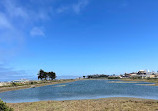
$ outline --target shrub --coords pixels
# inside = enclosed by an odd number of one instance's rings
[[[6,103],[4,103],[0,98],[0,111],[13,111],[13,109],[7,106]]]
[[[31,81],[31,82],[28,83],[30,84],[35,84],[39,83],[35,81]]]
[[[120,77],[108,77],[108,79],[120,79]]]
[[[34,84],[34,82],[32,81],[28,84]]]
[[[17,83],[13,82],[12,83],[11,85],[13,86],[17,86]]]

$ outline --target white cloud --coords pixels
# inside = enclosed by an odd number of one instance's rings
[[[57,13],[62,13],[70,9],[70,7],[62,6],[64,7],[61,7],[57,9]]]
[[[4,1],[0,1],[0,5],[2,10],[0,10],[0,61],[8,61],[15,57],[15,56],[19,54],[19,53],[25,45],[26,40],[27,38],[25,35],[31,34],[31,36],[40,36],[45,37],[45,33],[44,33],[42,28],[40,27],[35,27],[35,23],[37,24],[41,24],[50,19],[51,15],[49,14],[51,10],[51,8],[50,7],[40,6],[36,7],[36,3],[39,1],[35,1],[34,0],[35,4],[28,4],[30,3],[29,1],[23,4],[23,1],[17,0],[2,0]]]
[[[28,17],[28,14],[22,6],[18,5],[18,2],[17,4],[15,0],[14,1],[12,0],[5,0],[4,4],[5,10],[6,10],[8,15],[11,17],[21,17],[25,19],[29,18]]]
[[[89,2],[89,0],[79,0],[78,2],[73,4],[60,7],[55,11],[58,13],[63,13],[68,11],[72,11],[76,13],[77,14],[79,14],[83,8],[87,6]]]
[[[40,36],[44,37],[45,35],[45,34],[42,29],[43,28],[37,27],[33,27],[31,31],[30,30],[30,35],[34,37],[35,36]]]
[[[73,4],[72,9],[73,7],[74,12],[78,14],[79,12],[80,14],[81,9],[85,7],[86,5],[87,7],[88,1],[89,0],[80,0],[77,4]]]
[[[16,56],[17,56],[22,49],[25,45],[26,39],[28,39],[25,35],[31,34],[30,35],[33,37],[45,37],[45,32],[43,31],[43,27],[36,27],[37,24],[41,26],[43,26],[42,24],[46,22],[51,19],[55,9],[54,10],[53,4],[50,3],[51,0],[27,0],[28,1],[24,2],[20,0],[2,0],[4,1],[0,1],[0,11],[0,62],[7,61],[9,61]],[[57,9],[57,13],[63,13],[67,11],[72,11],[77,14],[80,13],[83,8],[88,5],[88,0],[79,0],[77,3],[68,5],[69,6],[64,6]],[[52,1],[56,1],[54,0],[52,0]]]
[[[6,28],[10,28],[8,29],[12,28],[12,26],[8,20],[7,20],[6,16],[2,13],[0,13],[0,29]]]

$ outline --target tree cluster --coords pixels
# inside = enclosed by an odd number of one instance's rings
[[[88,75],[87,77],[88,79],[93,78],[105,78],[109,77],[109,75],[101,74],[95,74],[93,75]],[[84,76],[84,78],[85,78],[85,77]]]
[[[38,74],[38,79],[44,80],[48,80],[46,79],[51,80],[52,80],[56,78],[56,73],[54,72],[46,72],[43,70],[41,68]]]

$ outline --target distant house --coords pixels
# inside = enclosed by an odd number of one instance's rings
[[[151,74],[150,77],[151,78],[155,78],[158,77],[154,74]]]
[[[3,86],[3,83],[0,82],[0,86]]]
[[[158,78],[158,71],[156,72],[152,71],[151,73],[148,69],[148,71],[144,70],[139,70],[138,72],[126,73],[124,75],[120,75],[121,78]]]
[[[137,73],[131,73],[129,74],[130,76],[131,77],[137,76]]]
[[[144,74],[146,74],[146,71],[142,70],[141,70],[140,71],[139,70],[137,74],[139,75]]]
[[[128,77],[126,78],[130,77],[130,74],[126,73],[124,75],[125,78]]]

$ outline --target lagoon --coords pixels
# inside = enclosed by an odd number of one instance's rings
[[[12,103],[31,102],[39,101],[54,100],[71,100],[90,99],[104,98],[113,97],[130,97],[139,98],[150,99],[154,99],[158,100],[158,86],[151,86],[152,83],[142,82],[125,82],[118,80],[81,80],[79,81],[78,81],[67,83],[58,84],[45,86],[39,87],[34,88],[24,89],[13,91],[4,92],[0,93],[0,98],[4,101],[8,103]],[[149,86],[146,84],[150,84]]]

